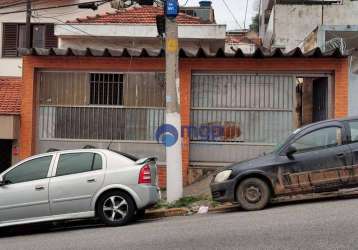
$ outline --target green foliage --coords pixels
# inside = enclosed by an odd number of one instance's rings
[[[252,18],[252,22],[249,27],[251,31],[259,32],[259,13],[257,14]]]

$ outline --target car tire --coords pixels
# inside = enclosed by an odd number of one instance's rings
[[[266,207],[269,202],[271,195],[270,189],[266,182],[258,178],[247,178],[242,181],[238,186],[236,192],[237,200],[242,208],[249,211],[260,210]]]
[[[112,191],[114,192],[109,192],[104,195],[99,199],[97,207],[97,212],[98,216],[102,222],[108,226],[120,226],[125,225],[132,221],[134,214],[135,210],[135,206],[133,201],[131,197],[127,194],[123,192],[119,191]]]

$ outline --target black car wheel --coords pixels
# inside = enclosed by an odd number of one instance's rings
[[[124,225],[128,223],[133,219],[135,208],[133,201],[126,193],[118,191],[114,191],[106,194],[101,197],[98,203],[97,210],[98,215],[102,222],[109,226],[120,226]]]
[[[247,178],[241,182],[237,188],[236,193],[237,200],[240,204],[243,209],[251,211],[254,210],[259,210],[264,208],[268,204],[271,195],[270,190],[267,184],[263,180],[256,178]]]

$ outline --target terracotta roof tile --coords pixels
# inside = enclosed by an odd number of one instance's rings
[[[9,77],[1,77],[0,80],[0,114],[20,114],[21,97],[20,88],[21,88],[22,80],[21,78]]]
[[[233,35],[229,34],[231,35],[227,35],[226,39],[226,43],[231,44],[240,44],[244,43],[249,44],[254,44],[258,46],[261,46],[261,41],[259,37],[254,38],[250,38],[245,35],[246,34],[241,34]]]
[[[131,7],[126,9],[120,10],[115,11],[110,13],[108,12],[102,15],[90,16],[83,18],[78,18],[73,21],[68,21],[68,23],[112,23],[135,24],[156,24],[156,15],[163,15],[163,8],[159,7],[149,6],[142,6],[138,7]],[[180,24],[199,24],[204,23],[200,18],[187,15],[183,13],[179,13],[176,21]]]

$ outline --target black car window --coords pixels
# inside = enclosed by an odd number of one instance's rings
[[[95,153],[67,153],[69,154],[64,154],[60,155],[56,172],[56,176],[60,176],[73,174],[92,171],[102,169],[102,159],[100,155]]]
[[[48,173],[49,169],[52,159],[53,156],[46,156],[27,161],[19,165],[13,169],[6,173],[5,178],[4,178],[7,183],[12,184],[31,181],[36,180],[47,178]]]
[[[312,132],[301,137],[295,141],[292,145],[293,146],[297,149],[297,152],[301,152],[311,150],[331,147],[339,145],[343,144],[342,143],[342,133],[341,128],[337,127],[326,127]]]
[[[351,122],[347,122],[349,123],[351,138],[351,142],[358,142],[358,121],[349,121]]]

